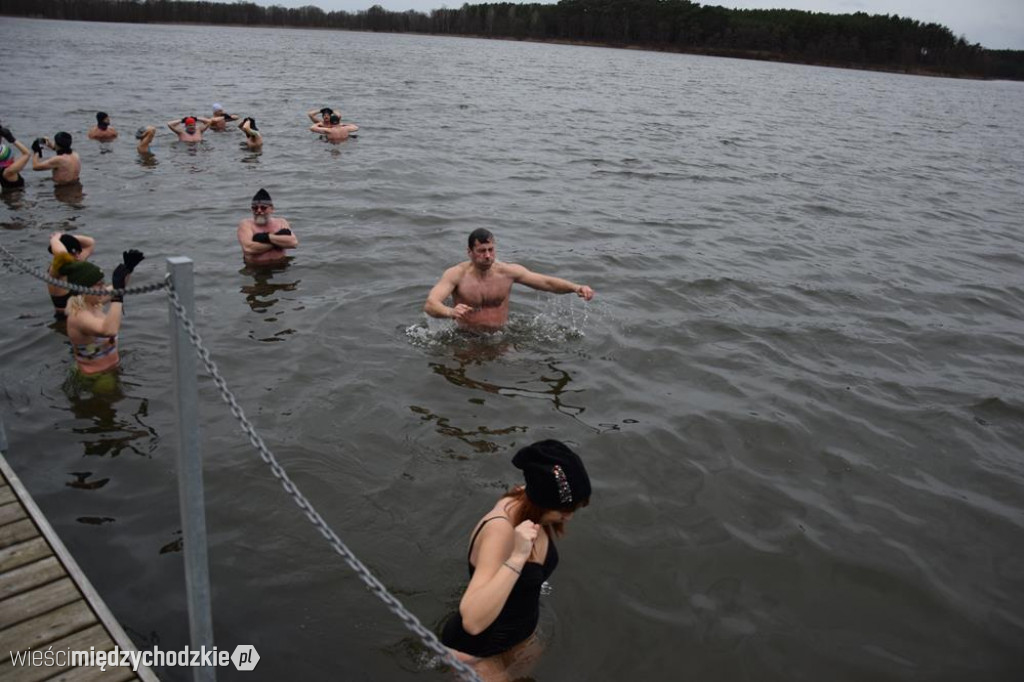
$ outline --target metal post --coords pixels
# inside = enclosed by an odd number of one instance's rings
[[[172,358],[175,369],[175,391],[179,436],[178,476],[179,482],[179,501],[182,529],[191,640],[193,651],[205,646],[208,652],[213,649],[213,636],[210,585],[209,581],[202,470],[198,421],[198,397],[196,352],[185,329],[176,316],[173,305],[169,302],[172,345]],[[184,257],[170,257],[167,262],[173,288],[189,319],[194,319],[193,261]],[[215,666],[201,666],[193,669],[195,682],[215,682]]]

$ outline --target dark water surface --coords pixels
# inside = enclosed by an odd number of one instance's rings
[[[3,246],[43,268],[49,232],[69,229],[98,238],[96,262],[110,271],[125,247],[147,252],[133,284],[159,281],[169,255],[195,259],[199,329],[232,389],[270,447],[340,536],[423,622],[436,627],[462,594],[468,531],[516,472],[507,461],[518,447],[546,436],[570,440],[584,456],[594,478],[594,501],[572,521],[542,614],[544,654],[536,680],[1024,680],[1024,186],[1024,90],[1020,83],[958,81],[646,52],[415,36],[289,30],[68,23],[2,19],[5,80],[1,119],[26,141],[67,128],[83,158],[83,197],[57,196],[45,174],[27,171],[28,190],[0,204]],[[9,459],[136,643],[180,650],[188,640],[177,513],[176,448],[165,297],[155,293],[128,301],[119,385],[106,395],[74,383],[66,338],[52,328],[44,286],[9,269],[0,276],[2,417],[10,440]],[[450,680],[320,538],[275,482],[205,378],[201,406],[217,644],[255,644],[262,657],[254,673],[220,672],[221,679]],[[498,234],[499,257],[594,286],[594,302],[517,290],[510,332],[496,339],[463,339],[420,313],[425,295],[444,268],[462,258],[467,232],[482,225]],[[268,274],[243,269],[234,227],[263,185],[302,241],[291,264]],[[212,102],[256,118],[267,139],[262,155],[243,150],[240,133],[209,134],[198,150],[177,145],[162,123],[189,114],[209,115]],[[359,139],[331,148],[307,132],[306,109],[327,104],[362,126]],[[152,163],[139,163],[130,133],[145,123],[161,126]],[[87,141],[84,133],[101,108],[123,135],[110,145]],[[164,669],[166,679],[188,680],[183,669]]]

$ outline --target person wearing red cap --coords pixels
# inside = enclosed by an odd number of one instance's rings
[[[202,141],[202,133],[209,129],[211,122],[209,118],[190,116],[186,116],[178,120],[168,121],[167,125],[171,131],[178,135],[179,141],[192,143]],[[203,124],[200,129],[197,124]]]
[[[523,472],[525,486],[512,487],[478,523],[470,539],[467,559],[470,579],[456,612],[449,617],[443,628],[441,640],[459,660],[471,664],[483,680],[513,680],[526,676],[539,653],[540,645],[535,636],[538,621],[541,589],[558,565],[558,553],[554,542],[578,508],[588,505],[591,494],[590,480],[580,457],[561,441],[545,440],[521,448],[512,460],[512,464]]]

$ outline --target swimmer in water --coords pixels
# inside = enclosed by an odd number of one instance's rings
[[[72,261],[61,266],[59,272],[69,283],[97,290],[97,294],[73,294],[67,305],[67,332],[78,369],[85,374],[96,374],[116,368],[119,363],[117,339],[121,324],[123,309],[123,297],[119,295],[107,295],[103,293],[112,289],[103,284],[104,275],[101,269],[91,263],[83,261]],[[145,258],[141,251],[130,250],[123,253],[123,262],[114,271],[111,281],[114,289],[124,289],[136,265]],[[109,298],[109,308],[103,309]]]
[[[142,126],[136,132],[135,136],[138,141],[137,150],[140,155],[148,155],[152,153],[150,150],[150,146],[156,134],[156,128],[153,126]]]
[[[256,125],[255,119],[246,116],[238,126],[246,136],[246,145],[250,150],[255,151],[261,149],[263,144],[263,139],[262,134],[258,129]]]
[[[226,113],[222,105],[216,102],[213,106],[213,116],[210,120],[210,129],[217,131],[225,131],[227,128],[227,122],[232,122],[239,119],[238,115]]]
[[[64,185],[78,183],[81,169],[81,162],[77,152],[72,151],[72,136],[66,132],[57,132],[52,142],[47,138],[37,138],[32,144],[33,155],[32,160],[32,170],[51,170],[54,183],[58,185]],[[51,148],[56,152],[56,156],[44,161],[42,148],[45,146]]]
[[[110,118],[108,114],[104,112],[99,112],[96,114],[97,124],[88,131],[87,137],[94,140],[107,141],[115,139],[118,135],[117,131],[110,124]]]
[[[68,263],[88,260],[95,248],[95,239],[84,235],[75,236],[68,233],[54,232],[50,237],[48,251],[53,256],[48,274],[52,277],[58,279],[67,279],[60,271],[61,267]],[[66,319],[66,305],[72,294],[69,290],[47,283],[48,292],[54,308],[54,319],[59,320]]]
[[[334,113],[334,110],[330,107],[324,107],[320,109],[312,109],[306,113],[313,124],[320,124],[326,126],[330,126],[330,115]]]
[[[270,216],[274,210],[272,199],[267,191],[261,188],[253,197],[251,205],[253,217],[244,219],[238,224],[237,237],[243,252],[243,257],[246,263],[258,265],[272,263],[284,260],[287,256],[284,250],[298,247],[298,241],[292,232],[289,223],[284,219]]]
[[[530,679],[530,669],[538,658],[541,646],[535,634],[538,625],[542,587],[557,567],[560,558],[553,539],[561,536],[576,510],[589,504],[591,484],[581,458],[561,441],[544,440],[523,448],[512,458],[512,464],[523,472],[525,486],[511,487],[478,522],[470,538],[467,559],[470,580],[459,603],[458,610],[449,617],[443,628],[441,640],[459,661],[466,663],[486,682]]]
[[[179,141],[193,143],[197,143],[202,141],[202,133],[209,129],[211,124],[211,120],[203,117],[186,116],[178,120],[174,120],[167,123],[168,128],[178,136]],[[201,129],[197,126],[202,123]]]
[[[329,117],[329,125],[315,124],[310,127],[310,131],[316,133],[323,135],[327,141],[334,143],[342,142],[348,139],[351,133],[359,130],[358,125],[341,123],[340,116],[333,112]]]
[[[512,284],[517,283],[542,291],[559,294],[574,293],[589,302],[596,293],[589,287],[556,277],[534,273],[520,265],[497,261],[494,236],[486,229],[480,228],[469,234],[467,251],[469,260],[449,268],[428,295],[423,311],[432,317],[455,319],[459,327],[487,331],[498,330],[507,323]],[[451,295],[455,307],[448,307],[444,302]]]
[[[16,140],[13,134],[8,128],[0,126],[0,187],[3,191],[23,189],[25,184],[24,178],[20,173],[27,164],[30,158],[30,150],[22,143]],[[14,157],[14,148],[20,152],[20,156]]]

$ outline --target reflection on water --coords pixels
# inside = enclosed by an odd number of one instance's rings
[[[54,197],[60,202],[68,205],[73,208],[80,209],[84,207],[83,203],[85,194],[84,194],[82,183],[76,182],[74,183],[54,185]]]
[[[157,440],[156,432],[144,421],[148,414],[148,398],[143,398],[131,414],[119,416],[117,405],[127,399],[118,370],[95,375],[84,375],[74,367],[62,386],[71,412],[80,423],[71,428],[71,433],[80,434],[85,456],[105,456],[116,457],[126,450],[142,456],[150,456]],[[68,484],[74,487],[83,487],[79,485]]]
[[[141,166],[148,168],[155,168],[159,163],[155,154],[151,151],[147,152],[139,152],[136,158],[136,163]]]
[[[288,257],[283,262],[266,265],[256,265],[248,264],[239,271],[240,274],[252,277],[254,283],[241,286],[240,290],[245,296],[245,300],[253,311],[264,315],[262,321],[270,323],[278,322],[278,316],[282,311],[280,305],[282,299],[278,294],[282,292],[295,292],[302,280],[273,282],[275,276],[286,272],[293,257]],[[275,332],[269,336],[257,337],[255,331],[250,331],[249,337],[264,342],[274,342],[283,341],[285,336],[293,334],[296,330],[286,327]]]

